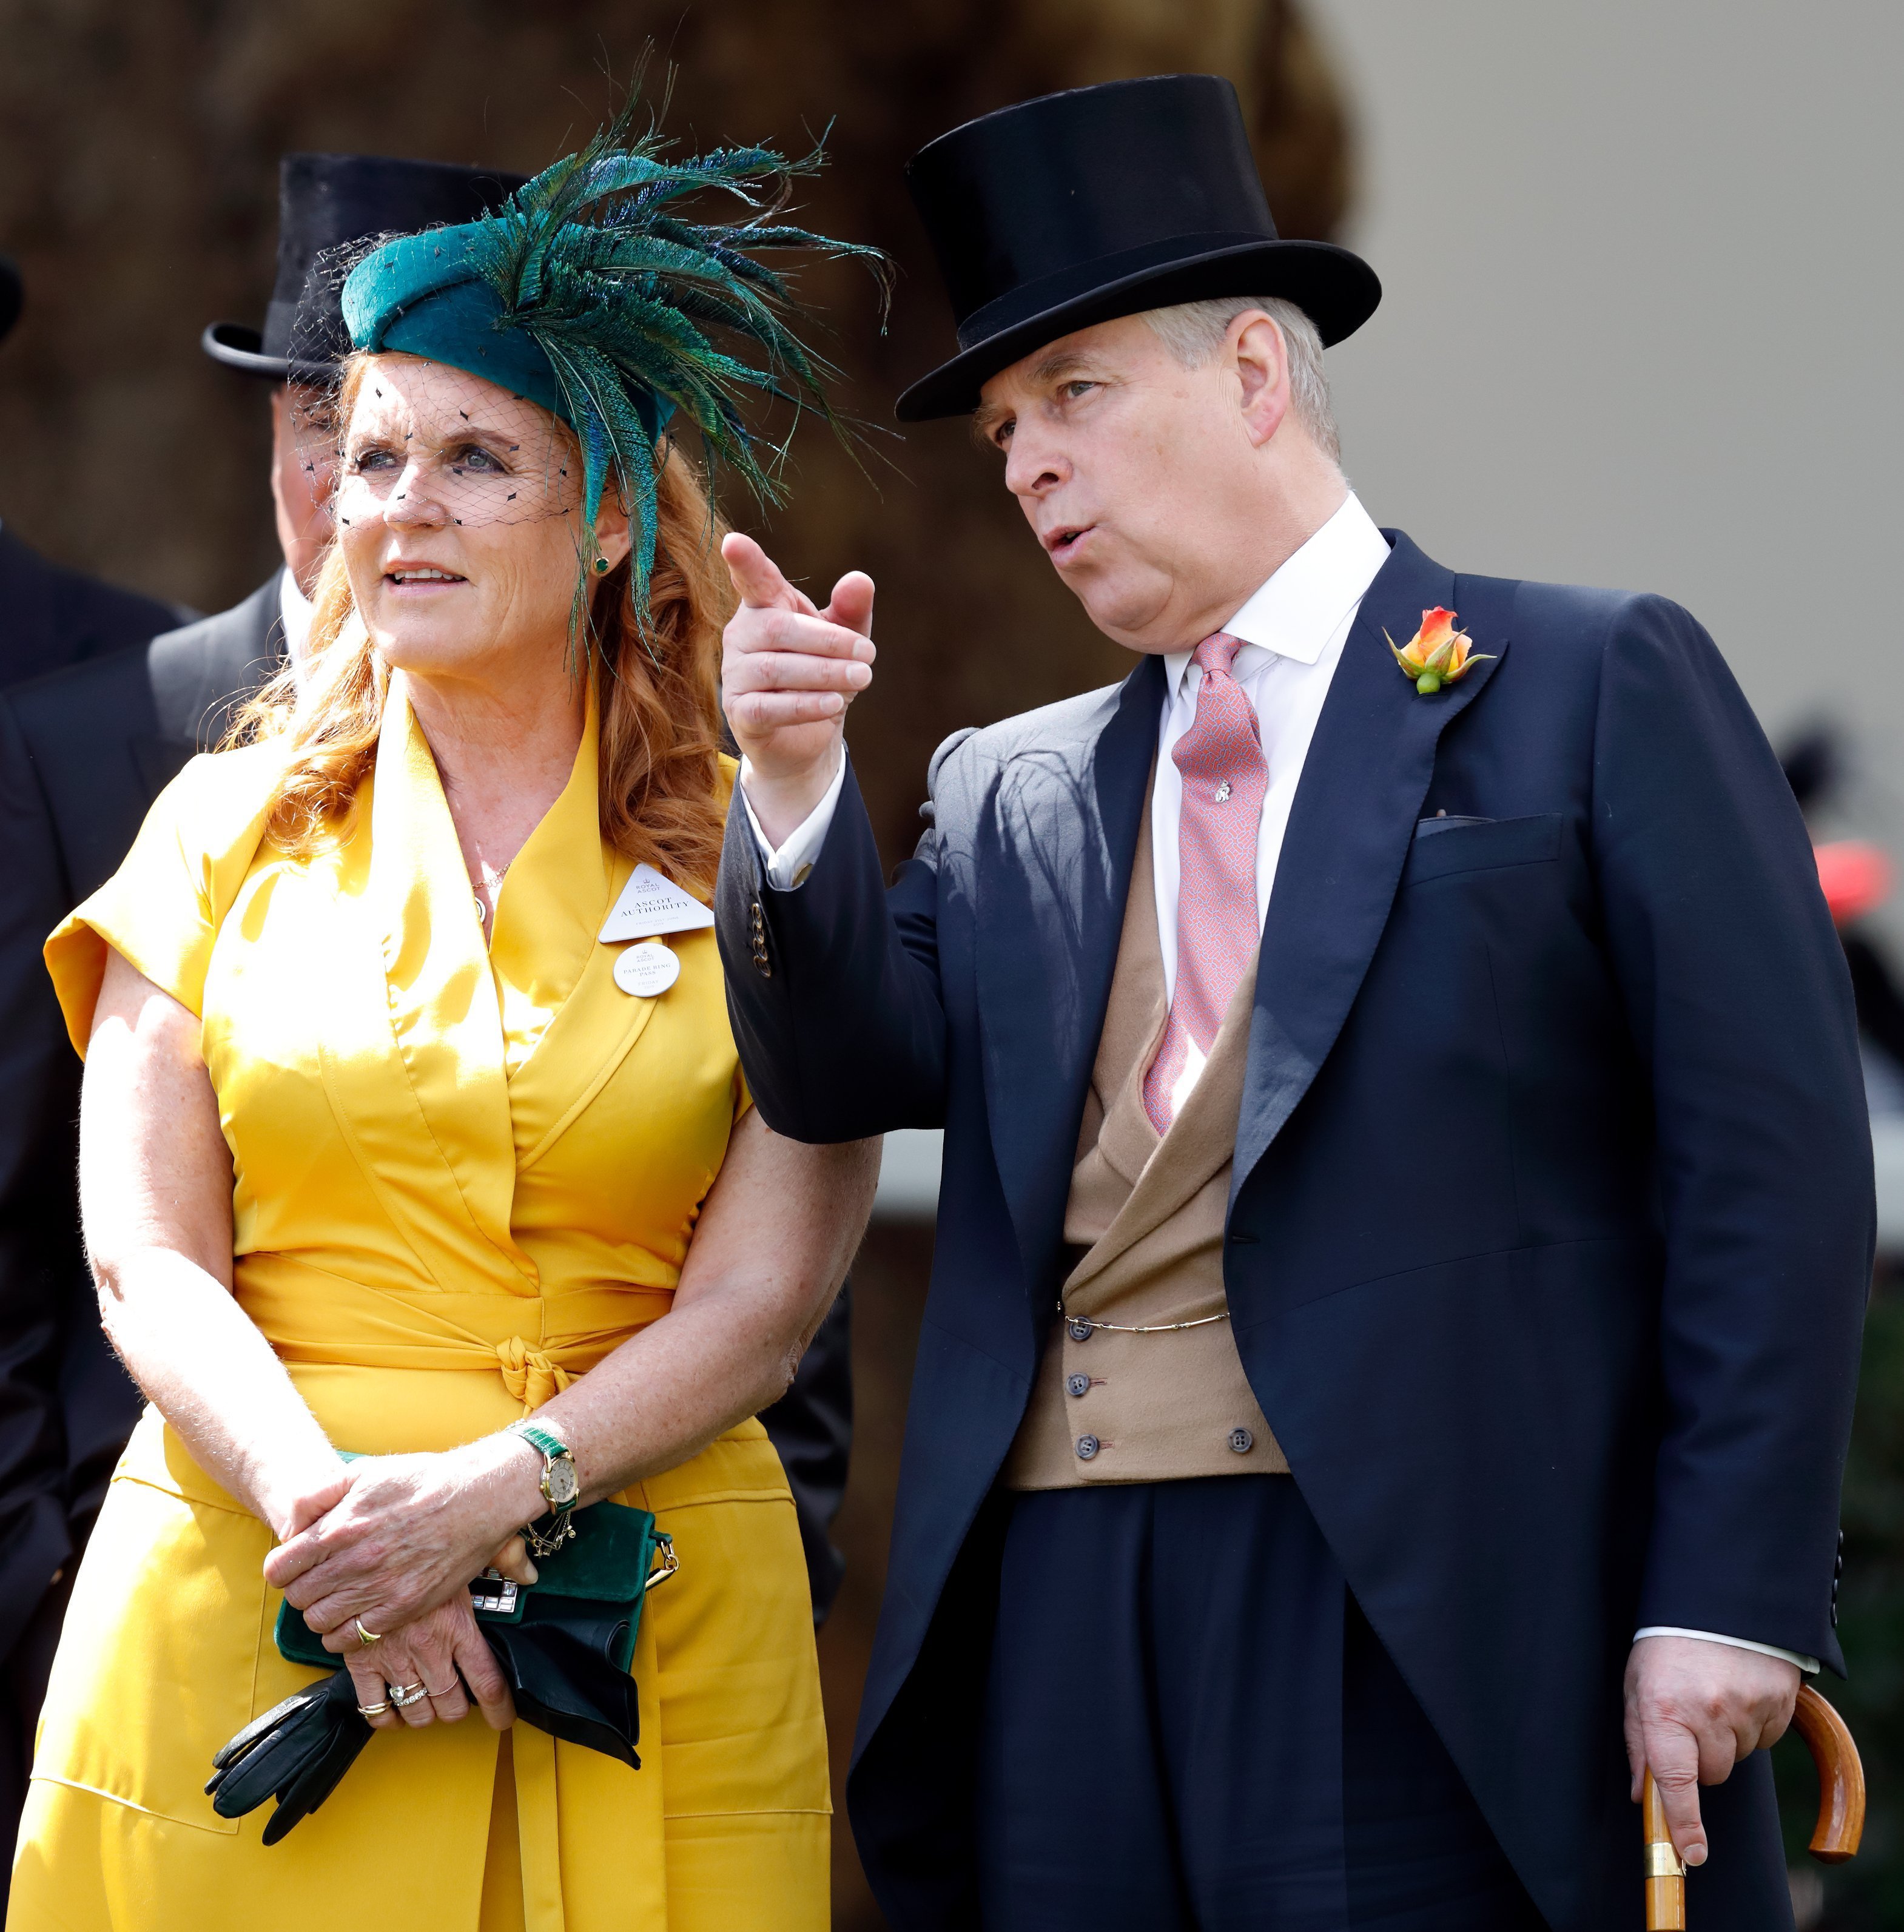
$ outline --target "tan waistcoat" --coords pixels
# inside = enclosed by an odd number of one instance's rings
[[[1147,808],[1144,814],[1102,1034],[1084,1116],[1063,1229],[1068,1246],[1084,1250],[1063,1286],[1065,1315],[1137,1328],[1227,1314],[1222,1268],[1224,1226],[1255,986],[1254,959],[1236,990],[1205,1067],[1166,1135],[1160,1139],[1143,1105],[1143,1084],[1168,1018]],[[1053,1323],[1028,1408],[1000,1478],[1009,1489],[1033,1490],[1288,1471],[1288,1466],[1250,1390],[1226,1318],[1171,1332],[1130,1334],[1094,1329],[1081,1342],[1063,1319]]]

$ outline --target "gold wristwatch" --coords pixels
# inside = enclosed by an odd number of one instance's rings
[[[541,1454],[544,1463],[538,1486],[550,1508],[548,1515],[523,1527],[522,1533],[532,1553],[538,1558],[553,1555],[576,1534],[571,1516],[579,1496],[579,1479],[572,1452],[560,1437],[545,1425],[524,1419],[509,1425],[507,1432],[517,1436]]]

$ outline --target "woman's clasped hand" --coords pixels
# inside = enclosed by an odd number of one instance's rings
[[[343,1494],[270,1553],[264,1575],[350,1670],[362,1712],[376,1728],[460,1720],[475,1703],[491,1726],[503,1730],[515,1720],[509,1689],[475,1621],[467,1584],[488,1568],[525,1586],[537,1577],[518,1527],[541,1512],[538,1458],[518,1438],[503,1434],[445,1453],[362,1457],[346,1466]]]

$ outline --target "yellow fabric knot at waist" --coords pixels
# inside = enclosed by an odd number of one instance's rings
[[[575,1376],[541,1350],[530,1348],[519,1335],[497,1345],[495,1352],[508,1394],[530,1412],[538,1408],[572,1384]]]
[[[484,1370],[499,1374],[510,1396],[532,1409],[543,1404],[670,1309],[672,1292],[634,1283],[601,1283],[551,1296],[522,1295],[488,1290],[459,1292],[424,1284],[400,1292],[370,1286],[283,1254],[260,1252],[238,1257],[233,1288],[240,1304],[286,1364],[379,1370]]]

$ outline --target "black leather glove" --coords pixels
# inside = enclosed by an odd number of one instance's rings
[[[578,1599],[532,1597],[520,1624],[482,1623],[481,1629],[511,1688],[518,1716],[561,1740],[599,1751],[638,1770],[639,1707],[636,1682],[608,1660],[626,1638],[627,1611],[606,1605],[598,1618]],[[254,1720],[216,1754],[214,1775],[205,1788],[219,1816],[232,1819],[246,1815],[274,1795],[279,1802],[262,1834],[265,1844],[274,1844],[328,1798],[373,1733],[357,1706],[355,1685],[347,1670],[338,1669]]]
[[[205,1788],[218,1816],[231,1819],[246,1815],[274,1795],[279,1802],[263,1832],[263,1843],[273,1846],[327,1799],[372,1735],[372,1728],[357,1708],[355,1684],[348,1670],[339,1668],[327,1678],[298,1692],[251,1722],[214,1756],[214,1774]]]
[[[599,1751],[638,1770],[639,1708],[636,1681],[608,1660],[617,1628],[625,1625],[626,1616],[607,1607],[601,1619],[589,1618],[576,1599],[558,1599],[556,1616],[538,1616],[547,1602],[531,1597],[523,1621],[517,1624],[484,1623],[481,1630],[511,1688],[517,1715],[558,1738]]]

